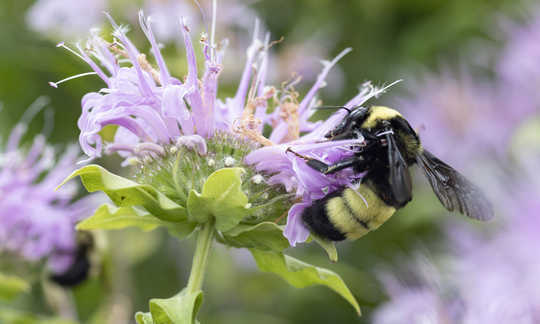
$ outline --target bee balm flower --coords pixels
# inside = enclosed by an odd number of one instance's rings
[[[86,199],[73,202],[76,192],[76,187],[70,186],[55,191],[56,186],[68,175],[79,155],[76,147],[69,147],[56,162],[54,148],[46,144],[45,136],[37,134],[28,150],[21,149],[20,142],[27,129],[26,118],[23,116],[23,121],[14,127],[1,153],[0,164],[0,253],[20,257],[31,262],[35,262],[46,259],[49,267],[55,274],[60,274],[67,270],[74,260],[76,245],[74,224],[94,206]],[[27,111],[33,112],[42,104],[43,100],[38,100],[34,106]]]
[[[153,180],[157,171],[165,165],[176,165],[170,159],[180,159],[179,150],[183,150],[180,166],[188,180],[194,172],[202,177],[188,183],[177,198],[182,203],[186,203],[186,194],[201,185],[212,171],[225,167],[240,166],[247,170],[248,178],[267,176],[258,185],[285,189],[299,200],[289,212],[288,223],[285,233],[292,245],[306,240],[308,233],[298,216],[305,206],[336,188],[351,185],[355,178],[351,170],[345,170],[330,176],[324,176],[309,168],[304,161],[286,152],[287,148],[328,161],[335,161],[352,154],[350,147],[361,143],[362,139],[339,141],[326,141],[323,136],[343,118],[344,112],[340,111],[324,122],[310,120],[318,103],[316,96],[318,90],[325,86],[325,80],[330,70],[350,49],[346,49],[331,61],[324,61],[322,70],[313,86],[301,100],[294,87],[298,80],[285,83],[279,88],[267,84],[268,51],[272,44],[268,33],[263,40],[258,38],[258,28],[256,24],[253,40],[247,51],[245,66],[234,97],[218,98],[218,79],[221,71],[227,68],[223,62],[226,41],[217,45],[203,33],[201,40],[205,72],[199,72],[189,28],[183,20],[179,20],[186,52],[187,76],[181,79],[172,76],[160,51],[149,20],[140,12],[140,25],[150,44],[157,66],[153,67],[147,60],[145,54],[139,52],[127,37],[125,30],[109,17],[114,29],[114,42],[108,42],[94,33],[85,46],[77,45],[78,53],[62,44],[67,49],[83,59],[106,84],[105,89],[85,95],[82,101],[83,110],[79,122],[81,148],[91,159],[106,153],[118,152],[129,160],[141,161],[140,181],[168,190]],[[355,107],[385,91],[366,84],[357,96],[350,100],[345,106]],[[105,143],[100,134],[106,125],[118,126],[114,139]],[[261,134],[265,126],[273,129],[267,138]],[[148,169],[154,170],[152,176],[145,175]],[[152,161],[156,161],[155,167],[148,168]],[[269,195],[260,195],[262,201]]]

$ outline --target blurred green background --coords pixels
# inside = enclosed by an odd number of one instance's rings
[[[276,39],[283,35],[286,39],[272,49],[278,61],[291,46],[300,47],[316,32],[327,38],[320,51],[331,57],[347,46],[355,50],[340,62],[341,79],[338,89],[322,91],[322,98],[326,104],[341,104],[354,95],[362,81],[371,80],[378,84],[399,79],[413,79],[426,70],[463,64],[476,60],[470,44],[482,43],[494,49],[502,45],[495,28],[495,19],[502,14],[513,15],[522,12],[525,4],[512,0],[360,0],[356,1],[308,0],[251,0],[247,5],[255,11]],[[259,273],[247,253],[218,247],[213,251],[206,284],[204,305],[199,317],[202,323],[226,324],[231,323],[369,323],[370,312],[386,298],[374,276],[383,268],[399,268],[418,245],[430,250],[444,249],[440,239],[441,208],[431,193],[419,189],[414,201],[394,216],[383,228],[356,242],[339,244],[340,262],[332,265],[318,247],[307,244],[288,252],[314,264],[331,268],[340,274],[360,301],[365,316],[359,319],[345,301],[325,288],[294,289],[273,275]],[[0,98],[3,108],[0,114],[1,136],[5,138],[28,106],[39,96],[48,96],[55,111],[55,125],[50,140],[58,144],[76,143],[78,135],[76,122],[80,112],[80,100],[85,93],[99,89],[103,84],[94,77],[78,79],[54,89],[47,83],[89,70],[84,64],[54,45],[57,39],[30,31],[26,25],[25,14],[33,0],[5,0],[0,2]],[[118,304],[118,318],[131,318],[134,310],[147,310],[147,301],[153,297],[170,297],[186,282],[191,260],[192,241],[179,243],[162,232],[141,233],[134,231],[103,233],[111,251],[102,257],[102,264],[107,270],[73,291],[83,322],[101,323],[104,315],[95,313],[101,302],[111,295]],[[41,302],[41,290],[36,286],[31,295],[19,298],[15,303],[18,309],[31,309],[43,315],[52,311]],[[130,1],[118,1],[111,11],[118,21],[131,21],[124,17],[123,7]],[[143,49],[148,47],[136,25],[129,36]],[[183,57],[183,49],[172,44],[164,48],[168,57]],[[232,92],[235,86],[228,77],[220,86],[221,95]],[[403,93],[399,86],[379,101],[384,104]],[[32,124],[30,134],[40,132],[43,121],[39,116]],[[103,163],[118,168],[118,161],[109,159]],[[306,89],[310,84],[307,80],[299,87]],[[227,0],[219,0],[220,5],[227,5]],[[182,75],[184,71],[176,71],[176,76]],[[311,55],[309,50],[301,55]]]

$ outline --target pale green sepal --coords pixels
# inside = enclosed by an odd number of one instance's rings
[[[320,237],[315,235],[311,234],[311,238],[321,246],[326,252],[331,262],[337,262],[338,260],[338,255],[336,247],[334,242]]]
[[[351,304],[359,315],[361,314],[360,308],[357,301],[340,276],[330,270],[314,266],[283,254],[270,251],[265,251],[254,249],[250,249],[260,270],[264,272],[270,272],[280,276],[294,287],[301,288],[314,285],[324,285],[331,289],[340,295]]]
[[[242,168],[222,168],[212,173],[207,179],[203,186],[201,195],[193,190],[189,193],[187,206],[190,220],[196,221],[202,223],[207,222],[209,217],[213,216],[216,222],[215,226],[218,231],[227,231],[235,227],[249,213],[248,198],[241,188],[242,182],[241,176],[244,171]]]
[[[212,215],[212,210],[211,206],[213,202],[211,198],[204,197],[196,191],[192,189],[189,193],[187,201],[188,219],[193,222],[201,223],[205,223],[209,220]]]
[[[201,305],[202,304],[203,294],[200,290],[193,293],[189,293],[186,288],[176,295],[167,299],[151,299],[149,304],[150,306],[150,312],[146,313],[138,312],[135,316],[138,324],[194,324],[198,323],[195,319]]]
[[[166,227],[170,235],[175,237],[181,240],[185,239],[191,234],[192,234],[197,226],[197,223],[187,221],[183,222],[175,223],[167,223]]]

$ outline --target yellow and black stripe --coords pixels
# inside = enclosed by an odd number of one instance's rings
[[[358,189],[355,190],[348,188],[334,192],[319,200],[314,202],[312,206],[306,208],[302,216],[305,223],[315,234],[336,241],[345,240],[343,239],[355,240],[371,231],[376,229],[392,216],[396,209],[388,205],[377,196],[372,189],[365,184],[361,184]]]

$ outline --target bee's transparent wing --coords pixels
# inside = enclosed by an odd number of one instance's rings
[[[401,153],[394,139],[393,134],[387,134],[389,167],[389,180],[394,198],[401,204],[403,205],[412,199],[412,183],[410,173],[408,169],[408,166]]]
[[[493,209],[491,204],[479,188],[454,169],[436,157],[424,148],[423,152],[417,155],[417,162],[425,174],[434,192],[442,204],[450,211],[456,210],[465,215],[471,218],[479,220],[487,220],[493,217]]]

